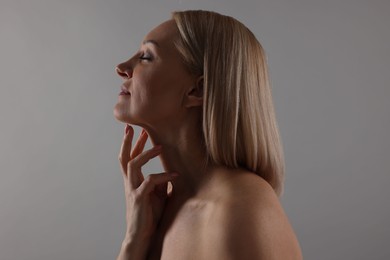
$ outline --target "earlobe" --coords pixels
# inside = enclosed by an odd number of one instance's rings
[[[203,104],[203,91],[197,87],[192,87],[190,91],[188,92],[187,97],[186,107],[202,106]]]

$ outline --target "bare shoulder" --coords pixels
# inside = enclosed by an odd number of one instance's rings
[[[212,225],[213,229],[213,241],[219,241],[214,244],[214,259],[302,259],[301,250],[298,241],[292,228],[276,194],[271,186],[264,179],[252,172],[239,170],[235,170],[228,174],[233,174],[231,178],[226,178],[220,188],[224,195],[214,213],[215,218]]]

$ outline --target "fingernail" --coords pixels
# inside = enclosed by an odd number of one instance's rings
[[[125,134],[129,134],[128,133],[130,129],[130,127],[127,123],[125,130]]]

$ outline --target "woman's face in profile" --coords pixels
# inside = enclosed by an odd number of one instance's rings
[[[158,26],[146,35],[138,52],[128,60],[117,65],[116,70],[119,76],[124,79],[124,86],[131,95],[120,95],[114,109],[114,114],[117,119],[123,122],[139,125],[159,125],[162,123],[172,122],[176,118],[183,109],[183,100],[186,96],[186,92],[194,83],[194,77],[189,74],[185,68],[180,58],[179,53],[174,46],[173,41],[176,37],[179,37],[179,32],[174,20],[168,20]]]

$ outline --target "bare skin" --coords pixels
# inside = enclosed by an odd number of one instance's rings
[[[241,169],[233,169],[221,168],[215,173],[215,177],[209,184],[209,188],[204,190],[202,196],[192,198],[181,205],[169,202],[174,200],[174,196],[168,198],[161,220],[149,247],[147,260],[187,259],[217,259],[237,260],[268,259],[272,260],[281,259],[297,260],[302,258],[300,246],[286,215],[277,197],[272,188],[265,180],[251,172]]]
[[[205,152],[200,145],[201,141],[199,119],[201,115],[201,107],[203,102],[202,93],[202,77],[189,74],[182,63],[179,54],[171,41],[178,36],[178,30],[173,20],[168,20],[150,32],[143,40],[154,40],[158,43],[159,47],[151,43],[147,43],[141,46],[140,54],[152,58],[151,60],[139,60],[139,53],[117,66],[117,72],[125,80],[124,84],[132,96],[121,96],[115,107],[114,114],[117,119],[126,123],[138,125],[145,129],[153,145],[162,145],[163,149],[160,158],[165,171],[180,173],[181,178],[173,181],[173,185],[181,197],[190,197],[199,192],[205,182],[210,176],[208,166],[204,165]]]
[[[142,45],[140,51],[128,60],[118,65],[116,69],[118,73],[124,80],[124,84],[131,96],[120,96],[114,111],[115,117],[121,122],[140,126],[146,132],[138,138],[133,150],[131,145],[134,132],[130,126],[129,134],[125,135],[120,154],[120,158],[125,184],[127,207],[127,221],[126,240],[134,238],[148,244],[146,253],[147,259],[263,259],[299,259],[300,249],[293,231],[271,187],[261,178],[253,173],[240,169],[229,169],[225,167],[205,163],[206,153],[201,145],[201,140],[199,120],[201,115],[203,83],[201,75],[192,75],[187,72],[172,41],[178,36],[178,30],[173,20],[168,20],[154,29],[145,37],[144,41],[154,40],[158,46],[150,42]],[[166,172],[152,175],[145,179],[141,170],[143,164],[158,155]],[[161,151],[142,151],[148,137],[153,145],[162,145]],[[171,194],[166,193],[168,180],[172,183],[173,189]],[[179,177],[167,176],[172,172],[179,172]],[[254,226],[264,231],[252,233]],[[277,241],[279,250],[272,245]],[[273,225],[284,228],[279,232],[273,232],[280,230]],[[272,218],[263,217],[272,214]],[[243,228],[237,230],[237,225]],[[270,240],[269,235],[276,240]]]

